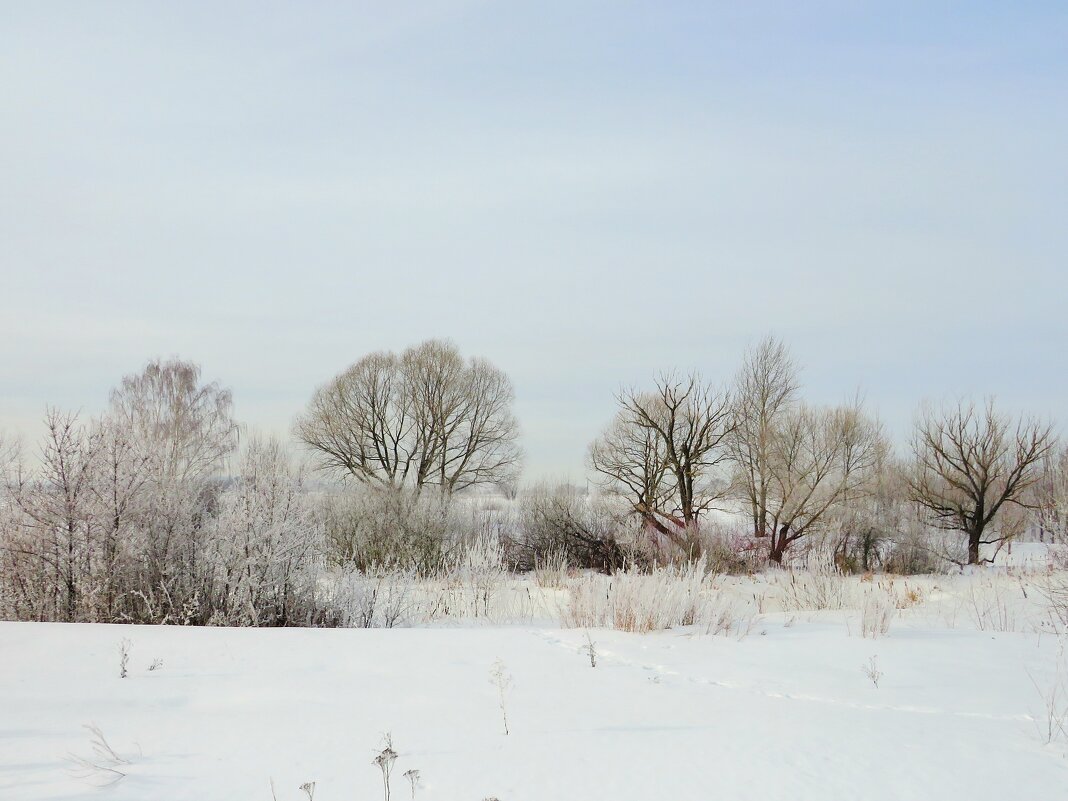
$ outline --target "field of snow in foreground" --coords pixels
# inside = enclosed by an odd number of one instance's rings
[[[797,617],[763,615],[742,640],[683,629],[647,634],[591,630],[599,661],[591,669],[584,631],[532,626],[366,630],[283,630],[0,623],[0,799],[99,799],[111,801],[271,801],[272,778],[278,801],[306,799],[299,785],[315,781],[315,801],[370,801],[383,797],[381,775],[372,763],[387,731],[399,756],[391,774],[393,801],[412,797],[405,771],[420,771],[416,799],[539,801],[604,799],[608,801],[906,799],[975,801],[1012,798],[1034,800],[1068,798],[1068,765],[1063,744],[1046,744],[1042,688],[1052,682],[1060,644],[1055,636],[941,628],[927,621],[898,621],[885,639],[863,639],[830,612]],[[513,681],[505,700],[511,734],[505,736],[491,668],[499,658]],[[126,765],[95,756],[86,724],[95,724]],[[119,642],[130,640],[129,677],[119,678]],[[862,667],[875,655],[881,675],[877,688]],[[78,757],[126,775],[91,770]]]

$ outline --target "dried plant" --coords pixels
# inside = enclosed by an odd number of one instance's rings
[[[1054,676],[1048,685],[1043,687],[1028,670],[1028,675],[1043,701],[1043,713],[1040,718],[1036,716],[1036,724],[1045,743],[1049,744],[1061,738],[1068,739],[1068,664],[1065,659],[1065,640],[1062,638],[1056,662]]]
[[[403,775],[409,782],[411,790],[411,797],[414,801],[416,794],[416,790],[421,786],[420,781],[421,775],[419,769],[408,769]]]
[[[876,655],[873,655],[868,662],[862,665],[862,669],[866,675],[873,684],[876,689],[878,689],[880,679],[884,674],[878,666],[878,660]]]
[[[597,664],[597,656],[596,643],[592,639],[588,631],[585,632],[586,644],[584,650],[589,657],[591,668],[596,668]]]
[[[645,632],[695,624],[706,616],[707,607],[715,602],[716,590],[713,577],[707,572],[707,563],[703,560],[686,564],[669,566],[646,572],[631,569],[620,571],[610,576],[588,573],[567,582],[567,602],[560,611],[561,621],[564,626],[577,628],[604,627],[633,632]]]
[[[506,696],[512,685],[512,679],[506,668],[504,662],[498,658],[494,663],[490,673],[490,681],[497,688],[499,705],[502,716],[503,728],[505,736],[509,734],[509,729],[506,702]]]
[[[384,745],[383,749],[374,759],[373,764],[377,765],[381,771],[383,784],[384,801],[390,801],[391,790],[390,783],[390,777],[393,767],[398,755],[392,747],[392,739],[391,734],[387,732],[384,736]]]
[[[70,758],[75,766],[75,776],[86,779],[95,779],[99,786],[107,786],[116,783],[127,775],[123,767],[130,764],[129,760],[119,755],[107,741],[99,727],[95,723],[82,726],[90,732],[90,743],[94,756],[87,758],[81,757],[71,754]]]
[[[896,611],[896,601],[894,596],[886,591],[881,587],[876,587],[864,592],[861,604],[860,616],[861,632],[864,638],[875,639],[888,633],[892,619]]]
[[[128,669],[131,645],[131,641],[125,638],[120,641],[119,649],[120,653],[120,678],[126,678],[128,675]]]

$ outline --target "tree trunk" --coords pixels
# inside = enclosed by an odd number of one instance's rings
[[[968,553],[968,565],[975,565],[979,563],[979,555],[981,531],[968,531],[969,538]]]
[[[789,535],[790,529],[790,523],[786,523],[781,526],[777,532],[773,528],[771,534],[771,539],[768,560],[781,566],[785,551],[792,540]]]

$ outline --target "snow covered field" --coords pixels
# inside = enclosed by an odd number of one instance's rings
[[[387,731],[399,756],[392,770],[392,799],[412,797],[406,770],[420,771],[416,799],[535,801],[554,799],[814,799],[1054,799],[1068,793],[1068,762],[1063,735],[1048,743],[1044,696],[1063,671],[1063,643],[1043,622],[1041,605],[1019,578],[982,576],[909,579],[921,600],[895,612],[886,636],[864,638],[857,609],[752,613],[729,634],[716,636],[700,625],[644,634],[590,629],[598,660],[591,668],[586,630],[541,623],[382,629],[247,629],[0,623],[0,798],[16,800],[101,798],[117,801],[271,801],[271,780],[279,801],[306,799],[299,785],[314,781],[317,801],[383,798],[381,773],[373,763]],[[512,679],[504,698],[510,732],[506,737],[491,669],[499,659]],[[736,598],[766,590],[765,579],[732,579],[728,590]],[[124,764],[94,753],[88,724],[95,724]],[[119,678],[119,645],[129,640],[129,676]]]

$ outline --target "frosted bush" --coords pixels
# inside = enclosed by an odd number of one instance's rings
[[[321,625],[363,628],[389,628],[418,622],[412,599],[416,578],[414,570],[392,570],[384,568],[376,568],[369,571],[348,571],[336,576],[324,590],[321,605]]]
[[[461,617],[490,617],[492,611],[496,609],[496,602],[499,592],[504,588],[508,578],[508,573],[504,565],[504,552],[498,539],[490,534],[483,534],[468,546],[460,549],[443,573],[447,589],[452,595],[452,612]]]
[[[324,502],[324,516],[327,552],[331,560],[337,564],[367,570],[384,567],[415,570],[424,575],[431,574],[440,568],[456,540],[460,517],[447,496],[434,492],[417,493],[409,489],[391,487],[359,486],[326,498]]]

